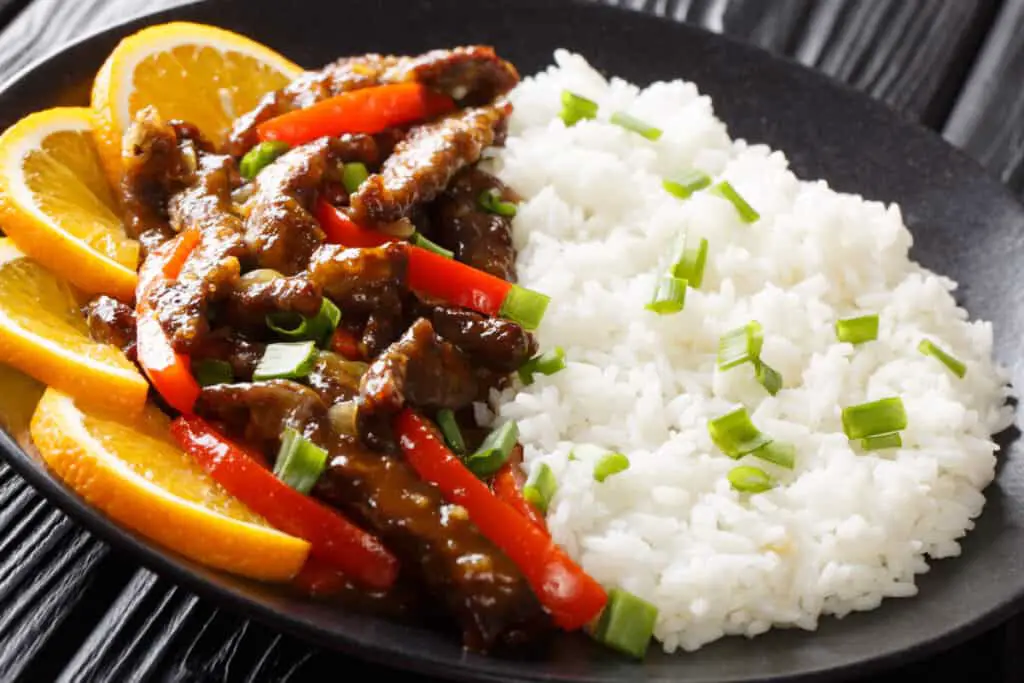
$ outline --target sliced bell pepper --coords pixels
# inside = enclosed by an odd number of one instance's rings
[[[522,482],[515,472],[517,466],[512,463],[508,462],[498,470],[493,479],[492,485],[495,496],[513,508],[539,528],[547,532],[546,523],[543,516],[524,496],[522,492]]]
[[[346,575],[331,565],[310,557],[292,580],[292,584],[305,594],[312,596],[326,596],[335,595],[344,591],[348,584]]]
[[[339,244],[349,247],[375,247],[397,241],[395,237],[376,230],[365,228],[355,223],[348,215],[331,204],[327,200],[320,198],[314,208],[315,216],[326,236],[328,242]]]
[[[437,486],[448,501],[464,507],[477,528],[503,551],[521,570],[541,603],[551,615],[556,625],[568,631],[583,627],[600,613],[608,598],[602,586],[588,575],[543,531],[509,505],[496,497],[447,447],[431,423],[413,411],[406,409],[395,419],[395,430],[404,456],[422,479]]]
[[[359,361],[363,360],[363,356],[360,350],[359,341],[351,332],[340,327],[335,329],[331,337],[329,345],[330,350],[342,356],[348,360],[355,361]]]
[[[371,87],[345,92],[307,107],[280,115],[257,126],[257,133],[261,141],[282,141],[294,146],[322,137],[356,133],[375,134],[390,128],[430,119],[455,109],[455,103],[450,97],[432,90],[421,84],[410,82]]]
[[[309,541],[311,555],[338,569],[358,583],[376,589],[388,588],[394,583],[398,572],[398,561],[377,538],[361,529],[331,509],[289,487],[246,454],[244,450],[220,434],[202,418],[190,416],[177,418],[171,425],[171,433],[182,448],[226,490],[281,531]]]

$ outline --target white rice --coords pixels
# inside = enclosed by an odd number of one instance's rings
[[[500,177],[525,197],[514,224],[520,282],[553,298],[538,335],[541,348],[565,347],[568,369],[493,397],[497,420],[518,420],[528,468],[546,461],[560,484],[547,515],[553,537],[605,587],[621,586],[658,606],[656,635],[667,651],[694,650],[727,634],[754,636],[776,626],[815,629],[819,615],[874,609],[885,598],[915,595],[915,574],[927,571],[926,558],[952,557],[985,503],[981,491],[993,479],[996,446],[990,437],[1012,420],[1005,403],[1007,375],[991,361],[992,329],[988,322],[972,322],[951,296],[955,283],[908,260],[912,239],[898,209],[795,178],[782,153],[730,138],[709,101],[689,82],[656,83],[643,90],[620,80],[607,81],[578,56],[559,50],[554,67],[525,81],[511,94],[515,109],[506,148],[492,162]],[[748,457],[740,463],[759,466],[780,480],[776,489],[752,496],[733,491],[725,476],[737,463],[714,448],[706,422],[742,403],[760,430],[797,446],[796,468],[791,472]],[[684,232],[711,242],[703,286],[687,292],[685,311],[663,317],[644,310],[678,235]],[[909,420],[901,449],[864,453],[851,447],[841,428],[841,407],[890,396],[902,396]],[[715,369],[720,335],[752,320],[764,325],[763,360],[782,373],[785,388],[772,398],[754,379],[750,364],[724,372]],[[731,203],[704,192],[682,201],[663,190],[662,177],[695,168],[726,180],[761,214],[756,224],[743,224]],[[592,477],[593,460],[568,460],[574,444],[593,444],[628,454],[630,468],[598,484]],[[881,317],[879,339],[856,347],[836,341],[833,325],[838,318],[877,312]],[[563,88],[599,102],[599,118],[567,129],[558,116]],[[665,131],[656,143],[607,122],[614,110],[625,110]],[[963,380],[916,348],[926,336],[967,364]]]

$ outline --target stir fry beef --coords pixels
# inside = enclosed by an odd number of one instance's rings
[[[91,336],[94,340],[116,346],[126,351],[135,345],[136,332],[135,327],[136,323],[134,310],[127,305],[109,296],[101,295],[88,303],[83,310]]]
[[[512,64],[498,57],[491,46],[470,46],[444,50],[434,50],[417,57],[405,58],[389,70],[385,76],[388,81],[413,81],[422,83],[433,89],[450,96],[462,106],[479,106],[490,102],[510,91],[519,81],[519,74]]]
[[[276,453],[280,444],[281,433],[287,426],[295,429],[317,443],[323,444],[327,441],[324,431],[327,409],[316,393],[309,388],[291,380],[269,380],[249,383],[212,385],[203,389],[195,406],[196,414],[226,425],[229,431],[249,444],[259,447],[263,453]]]
[[[433,309],[432,320],[435,332],[442,338],[459,348],[474,362],[489,370],[502,373],[510,373],[522,366],[538,349],[532,336],[516,323],[498,318],[490,318],[470,310],[440,306]]]
[[[238,280],[227,295],[223,308],[225,323],[233,328],[254,331],[266,330],[267,315],[291,314],[295,316],[315,316],[321,307],[322,297],[318,288],[303,276],[277,276],[275,271],[252,271]],[[264,277],[250,277],[253,273]]]
[[[329,406],[339,403],[353,400],[357,397],[361,378],[367,367],[365,363],[347,360],[337,354],[330,352],[320,352],[307,380],[308,384],[320,397],[323,402]]]
[[[201,344],[192,352],[192,358],[199,360],[209,359],[223,361],[230,365],[233,378],[237,381],[250,381],[257,366],[264,353],[266,345],[260,341],[256,341],[228,327],[220,327],[205,335]]]

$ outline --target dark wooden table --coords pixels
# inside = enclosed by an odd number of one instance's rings
[[[388,674],[400,680],[421,681],[310,646],[225,612],[137,566],[133,560],[98,541],[44,501],[0,463],[0,683],[63,681],[70,683],[148,681],[275,682],[308,680],[326,670],[354,681]],[[942,135],[1019,193],[1024,187],[1024,0],[607,0],[637,11],[648,11],[722,32],[790,57],[848,83]],[[0,76],[5,80],[30,63],[77,38],[139,15],[178,4],[183,0],[0,0]],[[942,654],[869,680],[887,682],[932,681],[1024,682],[1024,614]]]

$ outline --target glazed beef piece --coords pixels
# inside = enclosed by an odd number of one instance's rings
[[[91,337],[96,341],[113,345],[126,351],[135,344],[136,332],[136,323],[134,310],[129,306],[109,296],[101,295],[88,303],[83,309]]]
[[[322,300],[319,288],[303,276],[275,277],[268,271],[252,271],[240,278],[228,294],[223,307],[225,324],[229,327],[251,331],[263,331],[267,330],[266,319],[268,315],[291,314],[295,316],[314,317],[320,309]],[[253,277],[262,275],[267,277]]]
[[[437,242],[453,251],[456,259],[478,269],[510,282],[515,282],[515,250],[512,243],[511,218],[492,213],[482,208],[479,200],[483,193],[495,190],[503,201],[518,202],[518,196],[494,176],[481,170],[474,165],[461,171],[452,181],[446,190],[432,205],[432,224]]]
[[[367,368],[365,363],[347,360],[337,354],[330,352],[320,352],[312,370],[306,380],[309,385],[320,397],[323,402],[328,406],[355,399],[359,391],[360,381]]]
[[[468,46],[449,50],[441,49],[428,52],[420,56],[402,59],[384,75],[387,81],[413,81],[422,83],[433,89],[451,96],[461,106],[479,106],[490,102],[511,90],[519,81],[519,75],[514,66],[496,55],[492,47],[485,46]]]
[[[270,380],[248,383],[214,385],[203,388],[194,408],[198,415],[223,424],[235,436],[266,454],[276,453],[280,444],[280,435],[287,426],[295,429],[320,445],[325,445],[328,439],[325,430],[327,408],[312,389],[290,380]]]
[[[212,331],[203,338],[202,344],[193,350],[192,355],[193,360],[213,359],[227,362],[231,367],[234,381],[250,381],[257,366],[264,353],[266,344],[252,339],[236,331],[226,327],[221,327]]]
[[[384,161],[379,172],[370,176],[351,197],[352,218],[358,223],[365,225],[389,223],[408,217],[414,205],[432,200],[441,193],[455,174],[463,168],[478,161],[484,148],[494,143],[503,129],[510,109],[503,104],[461,110],[439,120],[412,128],[407,137],[395,147],[393,154]]]
[[[513,372],[523,365],[538,350],[534,338],[519,325],[506,319],[488,317],[470,310],[448,307],[436,307],[431,315],[435,333],[460,349],[476,364],[494,372],[503,373]]]

